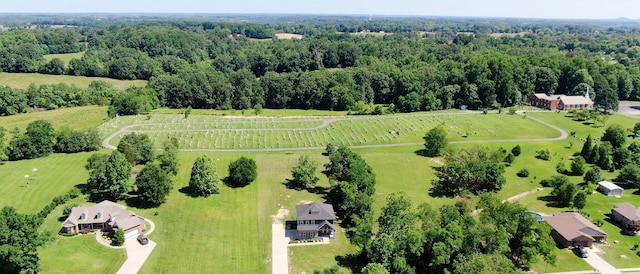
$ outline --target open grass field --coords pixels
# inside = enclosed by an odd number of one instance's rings
[[[180,172],[176,178],[174,188],[166,203],[155,209],[137,208],[130,204],[130,209],[156,223],[156,230],[149,237],[159,244],[143,267],[140,273],[270,273],[270,229],[273,217],[281,208],[289,211],[284,220],[294,220],[296,204],[311,201],[323,201],[322,194],[287,189],[284,184],[291,176],[289,172],[301,155],[308,154],[319,163],[320,188],[329,186],[328,180],[320,172],[328,157],[321,156],[322,150],[249,153],[183,152],[179,154]],[[258,118],[252,115],[245,118],[203,114],[220,114],[207,111],[197,114],[195,110],[186,121],[181,114],[152,114],[149,120],[144,116],[123,117],[109,121],[100,127],[105,135],[127,125],[142,124],[138,129],[150,130],[152,138],[163,138],[162,127],[153,124],[167,124],[166,130],[204,130],[210,134],[201,140],[215,143],[213,132],[232,132],[226,138],[243,140],[242,134],[266,133],[288,126],[292,139],[316,138],[320,147],[327,145],[319,141],[323,131],[348,141],[351,136],[374,136],[376,131],[390,138],[386,129],[399,129],[400,133],[388,142],[421,142],[421,136],[431,127],[444,122],[451,140],[514,138],[543,138],[558,137],[558,132],[534,121],[517,116],[492,114],[462,115],[445,113],[438,116],[402,115],[386,117],[342,116],[285,118],[281,116],[299,116],[276,111],[272,117],[265,118],[266,111]],[[0,205],[14,205],[20,212],[35,213],[54,197],[85,181],[89,174],[83,167],[89,153],[68,155],[54,155],[41,159],[7,163],[0,167],[0,184],[4,190],[0,195]],[[506,171],[507,183],[497,195],[503,199],[540,187],[539,181],[555,174],[555,165],[563,159],[568,162],[569,157],[583,146],[581,141],[588,133],[600,137],[604,128],[573,121],[562,113],[545,112],[527,114],[575,132],[578,136],[559,141],[473,144],[452,145],[455,149],[477,145],[510,149],[517,144],[521,145],[522,153]],[[458,198],[436,198],[429,195],[430,184],[435,177],[433,167],[442,164],[441,159],[418,156],[416,152],[422,145],[401,147],[369,148],[356,150],[373,167],[377,180],[374,208],[378,217],[389,193],[405,191],[416,205],[425,202],[435,208],[456,202]],[[195,158],[205,153],[213,159],[221,177],[227,176],[227,164],[243,155],[256,159],[259,171],[257,180],[245,188],[221,187],[221,194],[205,198],[192,198],[180,190],[188,184],[190,170]],[[123,261],[122,254],[98,245],[92,237],[58,238],[56,242],[40,249],[44,273],[75,272],[68,265],[80,260],[111,267],[107,272],[115,272]],[[343,231],[339,231],[336,240],[329,245],[294,247],[289,249],[291,273],[311,272],[339,264],[346,274],[352,271],[343,258],[358,251],[346,239]],[[609,242],[619,239],[619,243],[603,248],[607,253],[603,256],[617,267],[636,267],[640,264],[629,248],[640,239],[621,235],[617,227],[605,221],[603,228],[609,233]],[[622,198],[611,198],[597,193],[590,196],[586,209],[593,218],[603,218],[614,202],[628,201],[639,206],[640,196],[629,192]],[[537,272],[591,269],[585,262],[566,249],[557,249],[558,265],[546,266],[543,262],[532,266]],[[532,210],[546,213],[567,210],[549,207],[542,198],[552,190],[544,189],[518,201]],[[42,229],[56,231],[62,223],[58,220],[64,206],[60,206],[46,219]],[[614,114],[606,124],[620,123],[629,128],[637,121]],[[550,161],[535,159],[535,151],[544,147],[549,148],[553,155]],[[519,178],[514,174],[524,167],[531,172],[530,178]],[[201,131],[185,132],[182,144],[196,136]],[[39,170],[26,187],[25,173],[31,176],[33,167]],[[324,128],[309,131],[304,128],[323,126],[326,120],[334,120]],[[70,203],[87,203],[80,196]],[[609,179],[616,175],[605,171],[604,176]],[[258,140],[248,139],[248,144],[257,144]],[[573,175],[572,180],[577,183],[582,179]],[[78,269],[94,269],[79,264]],[[299,132],[316,132],[309,136]],[[627,255],[627,260],[619,259],[620,255]],[[468,201],[473,206],[475,198]]]
[[[93,235],[84,235],[70,238],[66,237],[56,237],[56,242],[44,247],[39,250],[39,254],[41,258],[42,273],[116,273],[122,264],[126,259],[126,254],[124,249],[113,249],[107,248],[97,243]]]
[[[107,107],[93,106],[86,106],[84,107],[65,108],[54,110],[26,113],[9,116],[0,116],[0,125],[9,131],[13,130],[17,127],[24,130],[29,123],[38,120],[46,120],[52,123],[55,129],[66,127],[77,130],[84,130],[96,127],[107,120]]]
[[[108,78],[61,75],[51,75],[35,73],[8,73],[2,72],[0,75],[0,85],[5,86],[9,86],[13,88],[26,89],[32,84],[38,85],[47,85],[63,83],[83,88],[87,88],[92,81],[96,81],[98,80],[113,84],[116,89],[123,90],[131,86],[146,86],[147,81],[143,80],[119,80]]]
[[[276,37],[279,39],[302,39],[303,37],[304,36],[300,34],[288,33],[276,33]]]
[[[353,146],[389,144],[420,143],[425,133],[434,126],[441,125],[447,129],[450,141],[541,138],[551,138],[560,136],[559,132],[530,119],[526,119],[519,115],[500,115],[500,123],[494,123],[487,115],[463,113],[443,113],[436,114],[425,114],[382,116],[352,116],[325,118],[306,117],[302,118],[224,117],[192,115],[187,119],[180,115],[129,116],[111,120],[100,126],[101,135],[106,136],[124,127],[128,130],[148,134],[158,148],[166,138],[175,137],[180,141],[181,149],[271,149],[294,148],[322,148],[328,143]],[[120,141],[117,136],[111,144]]]
[[[65,66],[68,66],[69,62],[73,59],[81,59],[84,54],[84,52],[80,52],[76,53],[56,54],[50,54],[44,55],[45,60],[49,61],[53,59],[54,58],[58,58],[62,60],[64,62]]]

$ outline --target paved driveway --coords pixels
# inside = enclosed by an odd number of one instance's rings
[[[125,240],[125,246],[127,255],[127,259],[118,271],[117,274],[126,274],[137,273],[144,263],[155,247],[156,243],[150,240],[147,245],[142,245],[137,241],[137,237],[131,237]]]
[[[599,251],[596,247],[595,249],[587,248],[588,254],[589,252],[589,257],[584,260],[592,266],[592,267],[600,273],[615,274],[620,274],[621,272],[607,262],[598,255]]]
[[[288,274],[289,270],[288,261],[288,250],[287,248],[289,240],[285,234],[285,229],[283,224],[272,224],[272,274]]]

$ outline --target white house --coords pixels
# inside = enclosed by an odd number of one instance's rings
[[[598,190],[604,194],[608,196],[617,196],[619,197],[623,195],[623,193],[624,189],[613,183],[608,181],[602,181],[598,183]]]

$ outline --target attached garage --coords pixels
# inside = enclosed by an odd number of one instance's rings
[[[125,238],[128,238],[137,236],[139,234],[139,230],[137,228],[135,229],[134,229],[128,232],[125,232]]]

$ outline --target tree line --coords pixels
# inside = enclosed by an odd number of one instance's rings
[[[250,29],[252,25],[183,21],[166,21],[161,23],[142,22],[109,26],[79,28],[74,39],[63,36],[53,39],[24,30],[12,30],[0,36],[5,52],[10,44],[17,50],[36,48],[40,50],[17,53],[21,58],[10,58],[12,65],[4,65],[3,71],[30,72],[42,71],[46,73],[109,77],[119,79],[148,79],[158,98],[160,106],[227,109],[246,109],[258,104],[271,108],[355,109],[358,103],[392,105],[391,110],[405,112],[454,108],[464,104],[472,108],[511,106],[525,102],[528,96],[535,92],[583,95],[588,89],[598,105],[605,109],[616,109],[617,99],[640,99],[640,41],[632,35],[638,30],[627,27],[593,28],[551,24],[526,28],[524,35],[488,36],[479,23],[465,25],[474,32],[457,33],[466,29],[461,22],[442,23],[455,31],[449,35],[444,29],[420,34],[402,31],[386,35],[356,35],[323,31],[292,40],[274,39],[263,42],[252,41],[241,29]],[[46,64],[40,59],[44,43],[63,43],[72,39],[86,41],[88,48],[81,58],[72,60],[67,66],[55,59]],[[22,33],[31,34],[20,39]]]

